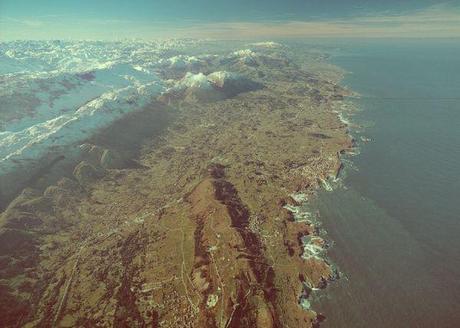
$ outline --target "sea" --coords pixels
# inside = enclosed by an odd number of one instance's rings
[[[332,62],[347,71],[342,84],[359,93],[361,97],[348,99],[356,109],[343,114],[350,123],[349,130],[357,145],[356,154],[344,156],[345,170],[333,191],[320,191],[310,204],[319,210],[322,226],[332,244],[328,252],[330,260],[339,268],[341,278],[316,295],[312,306],[327,317],[320,327],[460,327],[460,39],[387,39],[369,40],[330,40],[315,43],[330,54]]]

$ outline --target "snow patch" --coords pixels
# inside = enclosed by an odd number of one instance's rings
[[[279,43],[271,41],[267,41],[265,42],[261,42],[251,43],[250,45],[258,47],[271,48],[279,48],[283,46]]]

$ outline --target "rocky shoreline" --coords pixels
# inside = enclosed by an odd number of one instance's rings
[[[21,325],[27,327],[43,326],[220,327],[314,327],[326,317],[311,309],[308,298],[312,290],[324,288],[337,274],[324,255],[328,246],[313,219],[301,210],[302,203],[331,177],[336,177],[341,170],[340,153],[352,147],[352,142],[336,112],[350,92],[340,86],[341,72],[320,60],[308,56],[303,46],[259,45],[250,50],[245,50],[198,68],[186,67],[171,74],[169,68],[161,72],[181,81],[140,112],[125,118],[80,145],[81,154],[77,163],[59,180],[37,179],[7,206],[0,219],[0,243],[3,247],[1,272],[2,304],[1,314],[7,326]],[[142,141],[135,153],[129,148],[130,134]],[[234,74],[213,74],[225,70]],[[138,133],[140,125],[147,133]]]

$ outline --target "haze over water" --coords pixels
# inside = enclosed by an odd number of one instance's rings
[[[458,327],[460,320],[460,121],[460,44],[456,41],[428,41],[401,40],[397,41],[367,41],[339,42],[340,52],[334,51],[333,61],[351,73],[347,75],[344,83],[363,96],[355,102],[361,110],[351,120],[366,127],[351,132],[359,139],[361,135],[373,139],[370,143],[360,145],[361,154],[351,158],[352,167],[347,168],[344,183],[347,189],[339,188],[333,192],[322,192],[316,204],[319,208],[324,227],[335,244],[328,254],[346,276],[324,291],[316,307],[328,315],[324,327]]]

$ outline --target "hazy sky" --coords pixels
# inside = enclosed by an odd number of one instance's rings
[[[171,0],[165,1],[127,0],[0,0],[0,40],[21,39],[99,39],[195,37],[221,38],[225,39],[295,37],[460,37],[460,0],[450,1],[415,0],[280,0]]]

